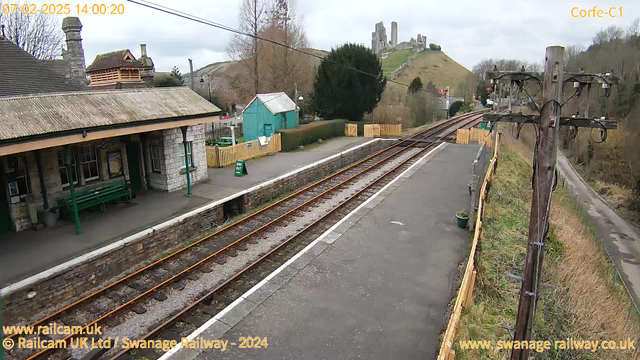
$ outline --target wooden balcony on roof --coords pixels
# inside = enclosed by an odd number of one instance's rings
[[[103,70],[90,73],[90,85],[101,84],[117,82],[141,82],[142,80],[140,74],[141,69],[137,68],[123,68],[119,69]]]

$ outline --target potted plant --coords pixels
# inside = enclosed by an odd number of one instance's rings
[[[466,229],[469,217],[469,216],[468,212],[464,209],[462,209],[456,213],[457,223],[459,227],[464,229],[465,227]]]

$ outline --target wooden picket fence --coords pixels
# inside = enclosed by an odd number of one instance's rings
[[[480,241],[482,229],[482,215],[487,192],[488,183],[494,174],[497,156],[499,133],[496,138],[496,145],[490,162],[479,194],[479,198],[475,230],[469,257],[461,284],[457,295],[452,314],[442,341],[437,360],[455,360],[454,342],[455,332],[460,320],[462,310],[468,308],[472,305],[473,297],[473,291],[477,272],[474,267],[476,251],[479,240]]]
[[[402,136],[402,124],[364,124],[364,137],[367,138],[377,137],[384,136]]]
[[[226,147],[206,146],[207,160],[208,167],[222,167],[232,165],[238,160],[246,160],[263,156],[281,151],[281,134],[272,134],[270,141],[267,145],[261,146],[258,140],[246,142],[233,146]]]
[[[345,126],[345,136],[350,137],[357,137],[358,133],[357,124],[346,123]]]

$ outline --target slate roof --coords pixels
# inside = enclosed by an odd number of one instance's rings
[[[289,98],[286,93],[282,92],[276,93],[259,94],[246,106],[245,111],[249,106],[256,98],[260,100],[270,112],[274,115],[280,113],[291,111],[296,111],[296,106],[294,101]]]
[[[221,110],[187,87],[171,87],[167,88],[137,89],[109,91],[90,90],[86,91],[0,98],[0,141],[61,132],[131,124],[138,125],[145,122],[195,116],[209,116],[218,114]]]
[[[64,76],[57,73],[50,69],[47,63],[38,60],[9,41],[0,39],[0,97],[42,93],[60,92],[69,91],[76,91],[85,89],[82,85],[76,84],[69,80]]]
[[[131,53],[129,49],[125,49],[103,54],[97,55],[95,59],[91,65],[87,68],[86,72],[91,72],[104,70],[115,69],[124,67],[131,68],[129,67],[138,68],[144,68],[144,65],[140,61],[136,60],[125,60],[124,57],[127,53]]]

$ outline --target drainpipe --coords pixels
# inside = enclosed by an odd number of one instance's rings
[[[184,153],[185,157],[184,159],[185,163],[186,174],[187,182],[187,196],[191,196],[192,195],[192,191],[190,177],[190,173],[187,148],[188,150],[187,138],[187,134],[188,126],[182,126],[181,129],[183,136]]]
[[[43,198],[43,202],[44,210],[45,212],[49,210],[49,206],[48,201],[46,188],[45,183],[42,166],[41,155],[41,150],[37,150],[36,157],[37,170],[38,170],[40,184],[41,186],[41,193]]]
[[[73,170],[71,148],[69,145],[64,146],[65,163],[68,173],[69,182],[69,186],[72,203],[72,209],[74,220],[76,227],[76,235],[81,235],[82,231],[80,225],[76,199],[74,187],[74,183]]]

